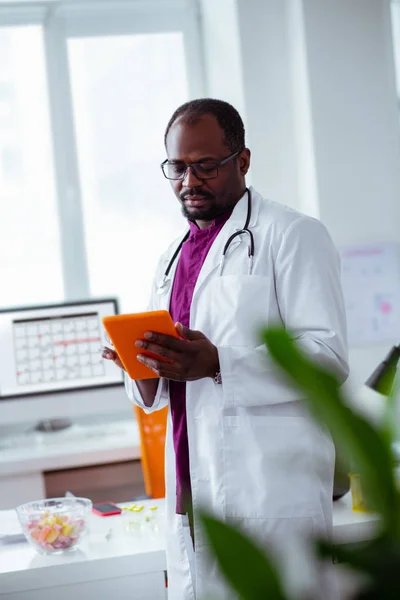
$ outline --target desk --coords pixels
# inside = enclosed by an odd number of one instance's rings
[[[133,417],[110,422],[83,424],[77,423],[65,430],[59,432],[40,434],[33,432],[17,436],[3,437],[0,441],[0,510],[12,508],[22,503],[46,497],[44,478],[44,472],[75,468],[83,466],[98,465],[128,461],[140,459],[140,440],[136,422]]]
[[[0,547],[0,600],[65,600],[91,598],[98,600],[166,600],[166,593],[164,573],[166,569],[164,538],[164,501],[144,501],[144,512],[136,514],[124,511],[122,515],[104,518],[92,515],[90,519],[90,533],[76,552],[58,556],[41,556],[25,543]],[[334,503],[334,539],[336,543],[362,542],[371,538],[378,524],[377,515],[353,513],[351,509],[351,499],[348,495]],[[149,506],[154,504],[159,507],[157,511],[151,512],[155,519],[147,523],[145,519]],[[137,520],[133,528],[129,522]],[[111,530],[110,536],[105,535]]]
[[[90,532],[75,552],[52,556],[39,555],[26,543],[19,543],[0,547],[0,600],[65,600],[91,598],[98,600],[166,600],[165,576],[166,564],[164,540],[164,501],[143,501],[145,508],[140,514],[123,511],[121,516],[101,517],[94,515],[90,517]],[[149,507],[155,505],[159,507],[156,511],[148,511]],[[151,515],[151,520],[146,522],[145,515]]]

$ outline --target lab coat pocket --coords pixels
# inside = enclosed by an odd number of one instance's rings
[[[204,303],[203,309],[208,316],[208,330],[212,336],[212,342],[219,346],[231,345],[255,347],[259,345],[261,328],[269,322],[271,317],[269,313],[271,287],[271,280],[268,276],[248,275],[226,275],[214,277],[209,283],[206,290],[199,302]],[[208,306],[213,306],[213,311],[208,310]]]
[[[319,496],[319,485],[314,462],[314,454],[318,455],[317,441],[313,438],[311,425],[304,417],[276,417],[249,415],[242,411],[234,416],[225,416],[223,420],[224,454],[225,504],[226,517],[273,518],[310,517],[320,513]]]

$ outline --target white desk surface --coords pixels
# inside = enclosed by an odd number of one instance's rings
[[[17,436],[3,437],[0,441],[0,476],[13,476],[23,473],[64,469],[88,465],[140,459],[140,443],[139,434],[136,422],[133,416],[129,419],[116,421],[108,423],[85,425],[76,424],[65,430],[57,432],[41,434],[33,432]]]
[[[353,512],[352,507],[351,495],[350,492],[333,503],[333,541],[338,544],[343,543],[349,543],[366,541],[372,538],[378,529],[379,523],[379,516],[374,513],[367,513]]]
[[[40,555],[26,542],[4,545],[0,545],[0,594],[4,594],[84,582],[90,580],[98,580],[166,570],[166,563],[164,537],[164,501],[140,501],[146,507],[139,513],[124,511],[120,516],[100,517],[93,514],[90,518],[90,532],[82,542],[76,551],[54,556]],[[149,507],[156,505],[160,508],[154,511],[149,511]],[[145,515],[151,515],[152,519],[147,523]],[[2,514],[0,510],[0,527]]]
[[[164,539],[164,500],[157,501],[144,501],[145,509],[141,513],[123,512],[121,516],[105,517],[98,517],[93,514],[90,518],[90,533],[74,553],[55,556],[43,556],[38,554],[26,543],[17,543],[0,547],[0,589],[3,594],[34,589],[113,577],[122,577],[136,573],[147,573],[166,570],[166,563]],[[334,542],[341,543],[363,541],[370,539],[378,523],[377,515],[356,513],[351,510],[351,496],[347,495],[334,503]],[[144,517],[150,513],[155,520],[147,522]],[[153,512],[148,510],[151,505],[158,505],[158,510]],[[0,525],[2,514],[4,519],[4,513],[0,512]],[[111,529],[111,535],[106,536]]]

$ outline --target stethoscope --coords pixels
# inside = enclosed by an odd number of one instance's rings
[[[254,236],[252,232],[249,228],[249,224],[251,219],[252,207],[251,189],[246,188],[248,196],[248,203],[246,220],[243,228],[233,233],[228,239],[223,250],[219,271],[219,277],[223,274],[224,265],[228,249],[234,239],[239,236],[247,233],[249,237],[248,254],[249,261],[248,270],[248,274],[251,275],[253,266],[253,260],[255,247],[254,240]],[[183,245],[189,237],[191,231],[188,231],[179,244],[169,262],[161,282],[157,289],[157,294],[163,294],[167,292],[171,281],[170,272],[181,250]]]

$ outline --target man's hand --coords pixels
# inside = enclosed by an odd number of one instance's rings
[[[117,353],[113,350],[107,347],[103,347],[102,358],[106,359],[107,360],[112,360],[117,366],[123,370],[125,370],[121,361]]]
[[[145,340],[139,340],[135,342],[136,347],[146,350],[169,361],[160,360],[139,354],[137,359],[151,369],[158,375],[174,381],[192,381],[209,377],[214,377],[219,370],[219,363],[218,350],[201,332],[191,330],[178,323],[176,326],[178,333],[182,339],[178,339],[165,335],[149,332],[144,335]]]
[[[159,381],[159,379],[155,378],[154,379],[138,380],[136,383],[139,389],[143,402],[145,406],[150,407],[153,405],[157,390]],[[103,347],[103,351],[102,356],[104,359],[113,361],[117,366],[123,370],[125,370],[121,361],[117,353],[113,350],[107,347]]]

